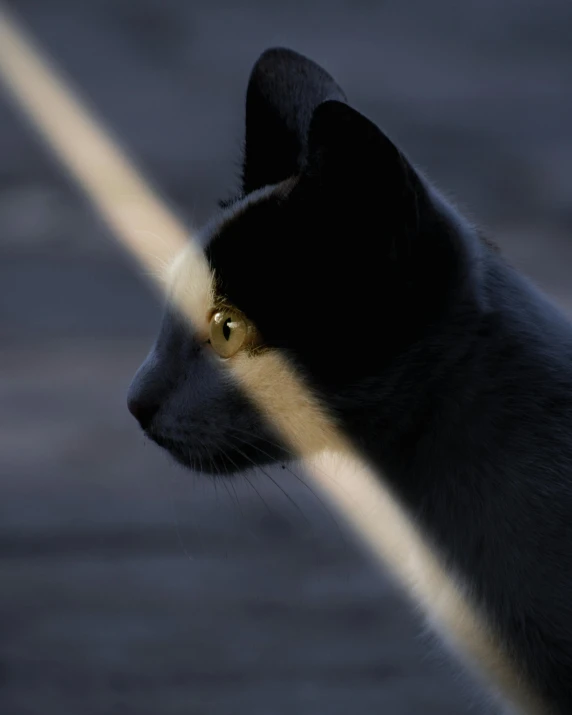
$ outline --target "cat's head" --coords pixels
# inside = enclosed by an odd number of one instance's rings
[[[254,67],[247,90],[246,127],[241,197],[229,206],[205,229],[206,262],[197,261],[192,251],[178,260],[173,270],[173,300],[191,307],[193,330],[170,302],[157,342],[131,384],[128,403],[148,435],[188,466],[206,471],[229,471],[286,458],[287,450],[275,429],[261,415],[265,404],[292,432],[287,444],[303,451],[314,451],[328,445],[334,397],[362,394],[364,385],[391,368],[442,319],[463,289],[471,262],[466,255],[478,248],[458,219],[381,130],[353,108],[332,78],[315,63],[289,50],[277,49],[265,52]],[[301,377],[311,393],[302,392],[292,376]]]

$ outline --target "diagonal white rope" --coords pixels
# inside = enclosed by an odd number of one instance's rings
[[[166,290],[166,268],[189,242],[196,261],[203,261],[202,252],[192,241],[188,231],[145,180],[118,144],[87,109],[53,65],[0,3],[0,78],[9,94],[98,212],[106,221],[116,238],[157,280],[161,289]],[[317,470],[311,460],[306,467],[324,495],[340,512],[376,558],[390,567],[428,614],[435,625],[444,629],[489,679],[525,713],[540,715],[546,711],[527,691],[482,619],[470,606],[462,592],[378,478],[356,458],[341,460],[326,456]]]
[[[4,8],[0,5],[0,77],[9,91],[60,162],[78,184],[124,246],[153,274],[160,275],[164,266],[178,254],[188,239],[188,230],[178,221],[153,189],[146,183],[120,147],[104,130],[57,73],[49,60],[22,31]]]

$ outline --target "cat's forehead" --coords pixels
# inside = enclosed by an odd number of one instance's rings
[[[200,233],[199,240],[190,242],[175,259],[169,269],[169,300],[192,324],[197,333],[208,331],[208,324],[213,308],[225,297],[218,292],[217,275],[217,256],[220,252],[214,253],[208,249],[215,243],[221,243],[230,231],[234,234],[242,219],[248,215],[248,211],[274,198],[283,198],[291,188],[294,180],[290,179],[279,184],[268,186],[251,193],[225,209],[207,224]],[[240,271],[240,265],[236,265],[237,271]],[[233,241],[238,239],[233,234]],[[201,246],[206,246],[206,253]]]
[[[233,202],[228,206],[208,224],[203,233],[203,238],[207,243],[211,241],[213,237],[222,231],[227,224],[239,218],[249,209],[266,201],[274,197],[281,198],[285,197],[294,185],[296,179],[292,178],[286,181],[266,186],[254,191],[239,199]]]
[[[211,220],[203,230],[202,235],[203,244],[209,249],[218,239],[225,236],[229,229],[234,228],[246,217],[252,214],[257,208],[271,204],[275,200],[285,199],[297,182],[297,178],[293,177],[280,183],[266,186],[250,193],[228,206],[219,214]]]

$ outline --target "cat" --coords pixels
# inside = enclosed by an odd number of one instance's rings
[[[240,193],[204,231],[203,265],[190,249],[173,267],[171,295],[158,339],[131,384],[127,403],[147,435],[190,469],[229,475],[248,466],[288,460],[292,451],[309,454],[336,446],[331,436],[335,427],[391,489],[406,514],[423,534],[484,620],[528,696],[516,697],[523,712],[572,713],[572,325],[556,306],[506,261],[499,251],[439,193],[380,129],[350,105],[343,91],[323,68],[289,49],[266,50],[251,72],[246,99],[246,130]],[[298,376],[308,392],[299,389],[293,376]],[[192,330],[182,313],[193,315]]]

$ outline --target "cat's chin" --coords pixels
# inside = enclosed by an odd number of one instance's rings
[[[198,455],[183,443],[166,438],[159,435],[148,433],[147,436],[164,449],[181,465],[193,471],[202,473],[212,476],[228,476],[251,469],[287,462],[291,459],[287,451],[276,445],[270,445],[265,441],[259,444],[255,442],[241,444],[240,448],[229,448],[207,455]]]

